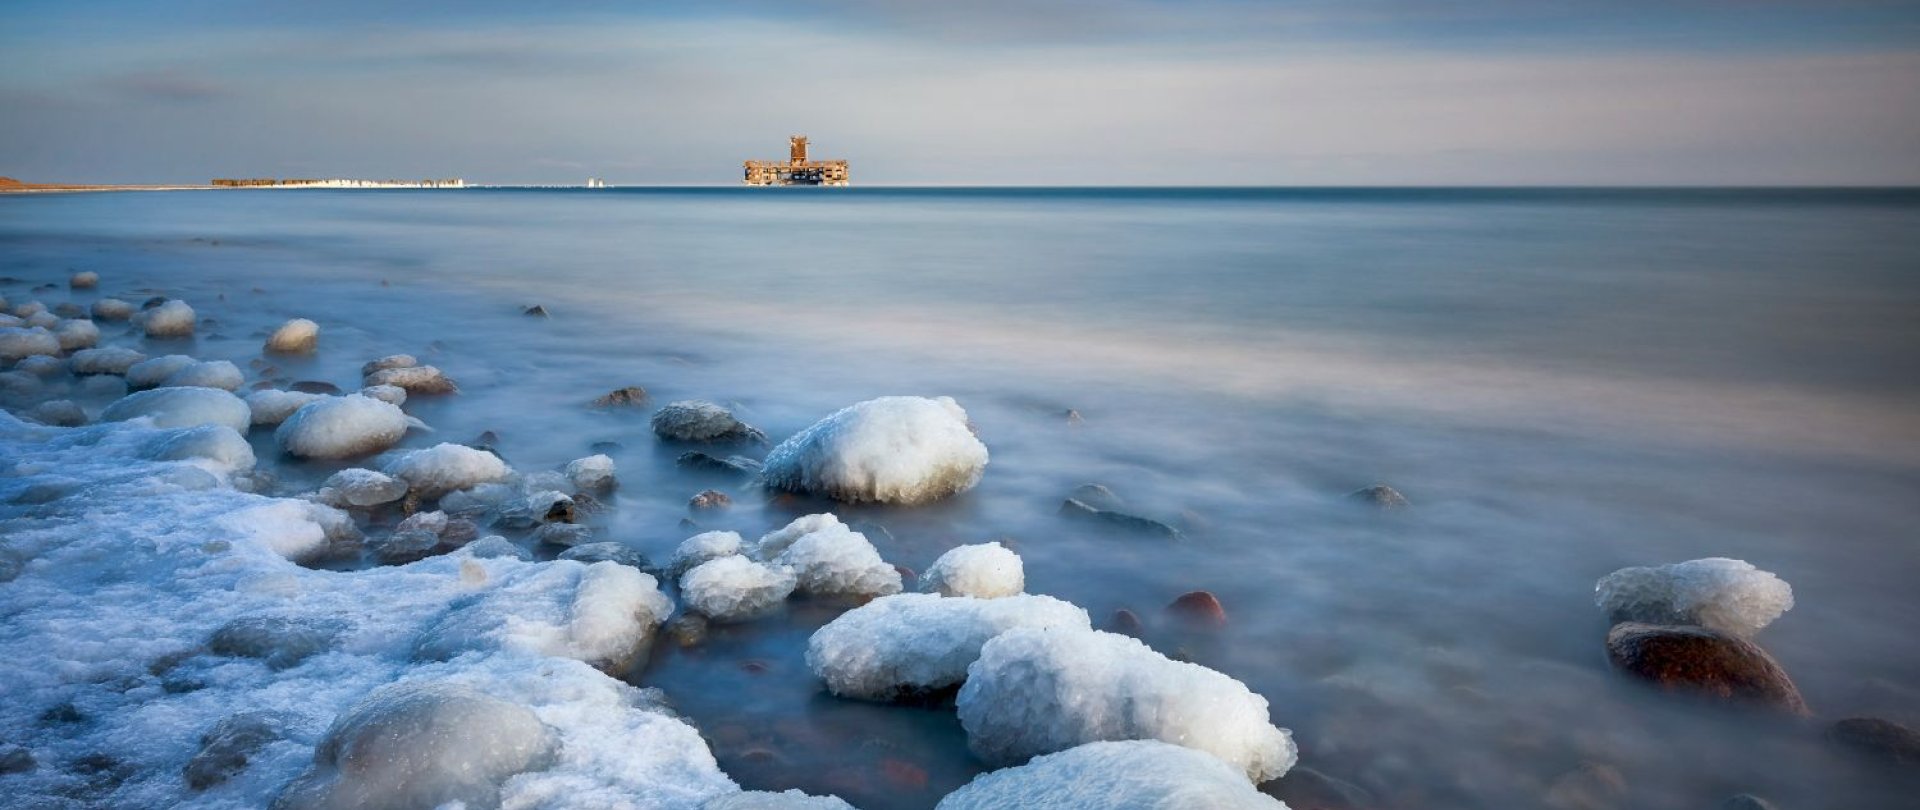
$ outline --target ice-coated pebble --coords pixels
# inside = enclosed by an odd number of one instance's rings
[[[397,386],[389,385],[373,385],[361,389],[360,394],[398,406],[404,404],[407,399],[407,391]]]
[[[731,531],[710,531],[692,536],[678,545],[669,561],[669,575],[676,580],[693,568],[708,561],[744,553],[744,543],[740,535]]]
[[[942,799],[936,810],[1003,810],[1007,808],[1049,808],[1053,810],[1108,810],[1116,807],[1131,810],[1188,810],[1193,807],[1214,810],[1286,810],[1287,805],[1260,792],[1239,772],[1219,760],[1188,748],[1157,741],[1132,740],[1095,742],[1034,759],[1026,764],[980,775]]]
[[[850,503],[874,502],[906,504],[924,503],[967,491],[979,482],[989,458],[987,449],[969,430],[966,412],[950,397],[929,398],[895,396],[861,402],[830,415],[776,446],[766,458],[762,478],[774,488],[821,495]]]
[[[278,426],[295,412],[307,404],[327,398],[324,394],[268,389],[251,392],[244,398],[250,409],[252,424],[263,426]]]
[[[1725,558],[1708,558],[1660,566],[1622,568],[1602,578],[1596,583],[1596,602],[1615,623],[1630,621],[1657,624],[1695,624],[1742,637],[1751,637],[1794,606],[1792,587],[1772,573],[1761,570],[1745,561]]]
[[[14,365],[14,370],[26,373],[41,378],[51,378],[64,373],[67,369],[66,361],[56,356],[48,355],[33,355],[20,360]]]
[[[133,315],[135,310],[131,304],[123,300],[111,298],[105,298],[94,301],[89,310],[93,318],[103,321],[124,321],[130,319]]]
[[[673,603],[659,591],[655,578],[633,567],[607,561],[591,563],[562,562],[514,572],[512,579],[473,598],[457,603],[417,641],[414,655],[421,660],[446,660],[474,650],[503,650],[575,659],[605,670],[625,670],[649,647],[657,629],[673,611]]]
[[[69,358],[70,370],[77,375],[89,375],[102,374],[125,375],[136,364],[147,360],[146,355],[135,350],[123,347],[85,348],[75,352]]]
[[[170,428],[189,427],[206,424],[224,425],[238,432],[247,431],[251,421],[251,412],[246,403],[231,393],[220,389],[196,387],[167,387],[133,393],[108,405],[101,414],[101,421],[123,421],[143,416],[153,418],[155,427]]]
[[[395,354],[378,358],[363,365],[361,372],[363,376],[369,376],[379,371],[388,369],[414,367],[419,365],[418,361],[414,356],[405,354]]]
[[[244,384],[244,377],[238,368],[229,360],[196,362],[178,369],[164,379],[160,384],[164,386],[193,386],[213,388],[234,392]]]
[[[163,384],[170,376],[199,362],[196,358],[186,355],[173,354],[154,357],[133,363],[127,368],[125,375],[128,385],[136,389],[156,387]]]
[[[70,400],[52,400],[38,404],[29,414],[31,418],[43,424],[62,427],[74,427],[86,424],[87,418],[83,409],[76,403]]]
[[[0,327],[0,361],[10,362],[37,355],[57,355],[61,350],[59,339],[53,332],[41,327]]]
[[[409,394],[445,394],[456,393],[458,389],[454,382],[435,366],[409,366],[380,369],[364,377],[364,386],[391,385],[405,389]]]
[[[712,442],[765,440],[762,432],[740,421],[726,408],[715,403],[699,400],[676,401],[664,406],[651,417],[651,426],[655,433],[663,439],[686,442]]]
[[[848,528],[831,515],[804,516],[762,539],[754,548],[760,559],[793,569],[797,578],[797,593],[827,596],[871,597],[898,593],[903,587],[898,569],[885,562],[865,536]],[[768,560],[767,551],[780,546],[779,554]],[[811,530],[797,533],[792,531],[797,527]]]
[[[296,354],[311,353],[316,349],[319,332],[319,327],[314,321],[303,318],[295,318],[287,321],[275,330],[267,339],[264,345],[264,350],[271,353]]]
[[[612,487],[616,479],[615,462],[606,454],[596,454],[571,461],[565,466],[564,473],[577,490],[592,492],[603,491]]]
[[[982,544],[964,545],[951,549],[939,557],[920,578],[920,590],[948,596],[969,596],[987,599],[1014,595],[1023,592],[1025,587],[1023,563],[1017,555],[996,541]]]
[[[240,433],[225,425],[203,425],[177,431],[158,442],[152,452],[152,459],[164,461],[194,461],[213,470],[230,474],[252,469],[256,462],[255,454],[251,446]]]
[[[186,302],[174,299],[139,314],[140,325],[147,337],[154,338],[174,338],[191,336],[194,332],[197,318],[194,310]]]
[[[489,452],[451,443],[443,443],[430,448],[412,452],[395,460],[386,466],[384,472],[407,482],[411,490],[424,498],[436,498],[451,492],[489,483],[504,482],[512,471],[499,457]]]
[[[405,496],[408,490],[407,482],[377,471],[361,468],[347,468],[334,473],[324,483],[319,492],[319,498],[323,503],[340,508],[365,508],[393,502]]]
[[[55,336],[62,351],[72,351],[94,347],[100,339],[100,330],[91,320],[79,319],[68,319],[60,322],[53,330]]]
[[[711,799],[701,806],[699,810],[856,810],[853,806],[836,796],[813,796],[796,789],[780,792],[750,791],[728,794]]]
[[[407,417],[400,409],[388,403],[358,395],[326,397],[302,406],[284,421],[275,432],[276,442],[290,455],[309,458],[340,459],[380,452],[390,447],[403,437],[408,427]]]
[[[762,616],[778,608],[794,590],[796,582],[793,572],[783,566],[769,566],[737,555],[707,561],[692,568],[680,579],[681,596],[687,608],[718,622],[738,622]]]
[[[76,289],[90,289],[98,286],[99,280],[98,272],[91,271],[80,271],[71,276],[69,282],[70,287]]]
[[[1052,628],[1089,630],[1091,620],[1084,609],[1048,596],[1019,595],[993,599],[910,593],[883,597],[844,613],[815,632],[809,640],[806,656],[808,665],[835,695],[869,700],[889,701],[935,693],[962,684],[985,642],[1015,627]]]

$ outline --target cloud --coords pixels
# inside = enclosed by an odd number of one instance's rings
[[[156,72],[124,74],[103,79],[102,85],[113,92],[129,96],[169,102],[203,102],[232,95],[232,89],[215,80],[168,70]]]

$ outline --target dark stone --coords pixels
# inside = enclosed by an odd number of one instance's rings
[[[1391,487],[1384,484],[1377,484],[1349,493],[1348,498],[1384,511],[1393,511],[1410,507],[1410,502],[1400,493]]]
[[[1714,630],[1692,626],[1660,626],[1637,623],[1625,623],[1616,626],[1607,634],[1606,647],[1609,660],[1616,669],[1649,682],[1666,691],[1692,694],[1734,703],[1753,705],[1800,715],[1810,714],[1795,684],[1775,660],[1755,643]]]
[[[768,439],[763,432],[739,420],[729,409],[711,402],[695,400],[669,403],[654,413],[649,422],[653,431],[662,440],[684,442],[764,442]]]
[[[698,511],[714,510],[728,508],[733,500],[725,493],[710,489],[701,492],[691,498],[689,502],[689,508]]]
[[[690,451],[681,454],[676,461],[678,466],[689,469],[750,475],[758,474],[761,468],[761,463],[748,457],[736,455],[722,458],[700,451]]]
[[[1774,804],[1762,798],[1749,794],[1743,793],[1730,797],[1721,803],[1718,810],[1778,810]]]
[[[1182,538],[1182,533],[1177,529],[1163,522],[1131,514],[1097,508],[1076,499],[1067,498],[1059,509],[1059,514],[1065,517],[1091,522],[1132,533],[1152,535],[1175,540]]]
[[[289,723],[281,714],[255,711],[231,715],[218,722],[201,737],[201,748],[189,761],[182,771],[187,785],[194,790],[203,790],[223,782],[246,768],[252,756],[267,745],[286,736]]]
[[[578,523],[574,500],[568,499],[560,499],[551,504],[542,518],[542,522],[549,523]]]
[[[534,317],[548,317],[549,314],[543,305],[535,305],[524,309],[523,314]]]
[[[342,389],[334,384],[322,381],[307,381],[295,381],[289,388],[294,391],[308,393],[330,395],[339,395],[343,393]]]
[[[1189,592],[1180,596],[1167,606],[1166,611],[1169,616],[1185,624],[1209,628],[1218,628],[1226,625],[1227,617],[1223,607],[1215,595],[1206,590]]]
[[[151,297],[143,302],[141,306],[141,310],[149,310],[154,309],[164,304],[170,299],[165,296],[156,295]]]
[[[559,523],[549,523],[541,526],[532,536],[537,543],[569,547],[586,544],[593,541],[593,532],[589,527],[577,524]]]
[[[1284,777],[1263,783],[1258,787],[1261,792],[1281,800],[1294,810],[1365,810],[1376,806],[1374,797],[1363,788],[1308,767],[1296,766],[1288,771]]]
[[[1826,732],[1828,739],[1846,748],[1889,765],[1908,767],[1920,766],[1920,732],[1891,721],[1870,717],[1853,717],[1835,722]]]
[[[265,616],[236,619],[216,630],[209,641],[208,649],[217,655],[262,659],[273,669],[285,669],[296,665],[307,658],[331,649],[350,628],[348,621],[334,618],[297,618]]]
[[[1068,498],[1075,500],[1097,509],[1108,510],[1118,509],[1124,504],[1124,500],[1106,486],[1096,483],[1087,483],[1076,487],[1068,494]]]
[[[593,452],[601,454],[610,454],[624,449],[624,445],[616,441],[599,441],[591,444],[590,448]]]
[[[31,771],[37,767],[37,761],[29,750],[22,746],[13,744],[0,745],[0,775],[20,773]]]
[[[705,618],[696,614],[684,614],[666,623],[665,630],[678,646],[685,647],[697,646],[706,639],[708,632],[708,623]]]
[[[40,723],[44,725],[67,725],[85,723],[86,717],[70,702],[63,702],[48,709],[41,714],[39,718]]]
[[[1123,608],[1115,611],[1108,621],[1105,629],[1111,632],[1138,638],[1142,637],[1145,633],[1145,626],[1137,614],[1130,610]]]
[[[649,401],[650,396],[646,390],[638,386],[630,386],[614,390],[595,399],[591,404],[595,407],[603,408],[641,405]]]
[[[87,317],[87,310],[72,302],[63,302],[51,308],[52,313],[62,318],[75,319]]]

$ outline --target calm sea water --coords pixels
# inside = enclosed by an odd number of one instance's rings
[[[355,382],[360,362],[393,351],[424,355],[462,382],[461,396],[407,406],[453,442],[492,430],[516,467],[541,470],[613,441],[624,485],[601,521],[608,535],[662,558],[683,538],[686,498],[710,485],[732,490],[737,506],[705,524],[751,534],[825,508],[867,523],[885,558],[919,570],[952,545],[1000,538],[1025,557],[1030,590],[1077,601],[1101,620],[1121,607],[1152,619],[1179,593],[1207,588],[1227,606],[1229,627],[1208,638],[1155,629],[1155,646],[1228,672],[1265,696],[1302,745],[1302,764],[1372,790],[1383,808],[1522,807],[1568,796],[1563,776],[1592,762],[1619,770],[1632,808],[1699,808],[1746,790],[1791,807],[1897,807],[1914,786],[1833,751],[1815,724],[1784,723],[1661,697],[1607,672],[1592,583],[1615,567],[1731,555],[1775,572],[1794,585],[1798,606],[1759,636],[1825,720],[1863,713],[1920,721],[1920,318],[1920,193],[1905,191],[859,189],[241,191],[0,196],[0,293],[14,299],[77,268],[101,272],[104,296],[182,296],[212,320],[190,352],[247,364],[268,328],[295,315],[323,324],[321,353],[256,372],[262,379]],[[783,617],[720,631],[703,647],[661,650],[635,681],[661,687],[708,736],[725,769],[746,786],[839,793],[863,808],[926,807],[977,772],[950,707],[886,707],[831,699],[807,674],[800,650],[832,609],[801,605]],[[779,438],[844,405],[886,393],[956,396],[994,455],[981,487],[949,502],[910,511],[773,500],[734,481],[680,472],[637,414],[590,411],[587,400],[621,385],[644,385],[657,399],[713,398]],[[1088,481],[1110,486],[1136,511],[1187,529],[1183,542],[1117,535],[1056,516],[1063,495]],[[1417,504],[1404,516],[1375,515],[1341,496],[1384,480]],[[334,468],[307,463],[282,470],[288,491],[309,487]]]

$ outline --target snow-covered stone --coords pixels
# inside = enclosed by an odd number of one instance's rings
[[[182,367],[166,377],[161,383],[162,386],[193,386],[213,388],[234,392],[244,384],[244,377],[236,365],[229,361],[219,360],[198,362]]]
[[[93,347],[97,344],[100,338],[100,330],[91,320],[81,319],[68,319],[61,322],[52,330],[62,351],[71,351]]]
[[[479,559],[508,558],[522,560],[532,560],[531,554],[500,535],[490,535],[463,546],[462,552]]]
[[[1202,666],[1170,660],[1133,638],[1107,632],[1016,627],[985,642],[957,697],[957,711],[974,755],[990,765],[1014,764],[1038,756],[1101,740],[1156,739],[1204,751],[1235,767],[1256,783],[1282,776],[1296,762],[1297,752],[1289,732],[1270,723],[1267,701],[1231,677]]]
[[[399,406],[405,403],[408,395],[406,390],[397,386],[389,385],[374,385],[364,387],[359,393],[363,395]]]
[[[1746,561],[1724,558],[1708,558],[1660,566],[1623,568],[1604,577],[1596,583],[1596,602],[1615,623],[1630,621],[1657,624],[1690,624],[1703,626],[1742,637],[1751,637],[1795,605],[1791,586],[1770,572],[1761,570]]]
[[[320,328],[314,321],[302,318],[295,318],[289,320],[275,330],[267,339],[264,345],[265,351],[275,353],[297,354],[310,353],[316,348]]]
[[[845,613],[814,632],[805,655],[810,669],[838,696],[886,702],[938,692],[961,684],[984,644],[997,635],[1017,627],[1089,630],[1091,625],[1085,609],[1048,596],[1019,595],[993,599],[909,593],[880,598]]]
[[[692,536],[678,545],[669,561],[668,574],[676,580],[693,568],[708,561],[741,554],[745,551],[743,540],[739,534],[731,531],[710,531]]]
[[[165,428],[191,427],[201,425],[224,425],[238,432],[247,431],[251,421],[251,412],[246,403],[227,391],[213,388],[189,387],[168,387],[133,393],[108,405],[101,414],[101,421],[123,421],[143,416],[152,418],[154,426]]]
[[[250,409],[252,424],[263,426],[276,426],[281,424],[296,411],[307,404],[327,398],[327,395],[307,392],[268,389],[251,392],[244,398]]]
[[[408,427],[407,417],[400,409],[388,403],[355,394],[339,397],[327,397],[302,406],[286,419],[275,432],[275,439],[286,453],[299,457],[333,459],[347,458],[380,452],[390,447],[403,437]]]
[[[759,617],[776,610],[795,589],[796,579],[792,571],[783,566],[770,566],[736,555],[707,561],[692,568],[680,580],[681,596],[688,609],[719,622],[737,622]]]
[[[157,442],[152,452],[153,459],[167,461],[193,461],[213,471],[230,474],[252,469],[256,462],[255,454],[251,446],[240,433],[225,425],[203,425],[176,431]]]
[[[590,492],[603,491],[612,487],[616,479],[615,462],[606,454],[597,454],[571,461],[565,466],[564,473],[577,490]]]
[[[928,502],[969,490],[979,482],[989,458],[987,448],[970,432],[965,411],[951,398],[883,397],[844,408],[789,438],[768,454],[762,476],[769,485],[785,490],[817,494],[852,503],[871,502],[915,504]]]
[[[30,418],[43,424],[62,427],[75,427],[87,423],[87,417],[84,410],[76,403],[70,400],[51,400],[38,404],[28,414]]]
[[[89,310],[93,318],[104,321],[124,321],[130,319],[134,313],[134,307],[129,303],[120,299],[105,298],[94,301]]]
[[[44,303],[36,300],[29,300],[14,305],[12,311],[13,315],[22,319],[29,318],[35,315],[46,313],[48,309]]]
[[[69,358],[71,372],[77,375],[111,374],[116,375],[125,375],[136,364],[146,360],[146,355],[130,348],[120,347],[85,348],[75,352]]]
[[[328,534],[312,504],[291,500],[264,500],[230,512],[215,519],[214,525],[227,533],[271,551],[281,557],[296,562],[310,561],[327,550]]]
[[[184,301],[174,299],[139,314],[140,324],[146,336],[152,338],[171,338],[191,336],[194,332],[197,319],[194,310]]]
[[[831,515],[804,516],[762,539],[754,548],[760,559],[793,569],[797,578],[796,592],[815,595],[869,597],[898,593],[902,587],[900,574],[893,566],[885,562],[865,536],[848,528]],[[783,549],[769,559],[769,549]],[[795,532],[796,528],[812,530]]]
[[[406,482],[377,471],[361,468],[347,468],[334,473],[323,484],[317,496],[321,502],[339,508],[367,508],[397,501],[406,495],[408,488]]]
[[[996,542],[955,547],[941,555],[920,578],[921,591],[950,596],[969,596],[987,599],[1016,595],[1023,592],[1025,587],[1023,563],[1018,555]]]
[[[403,354],[394,354],[385,356],[366,363],[362,368],[362,377],[371,375],[378,371],[396,368],[414,367],[419,365],[417,358],[411,355]]]
[[[470,651],[503,650],[578,660],[609,672],[624,671],[636,663],[649,647],[657,629],[673,611],[672,602],[659,591],[655,578],[632,567],[612,562],[585,563],[562,561],[525,569],[515,569],[500,585],[456,604],[418,640],[414,654],[422,660],[446,660]]]
[[[853,806],[836,796],[813,796],[796,789],[780,792],[746,791],[721,796],[710,800],[701,806],[699,810],[856,810]]]
[[[489,452],[451,443],[443,443],[430,448],[413,452],[394,460],[383,471],[407,482],[411,490],[424,498],[432,498],[483,484],[503,482],[511,475],[511,470],[499,457]]]
[[[188,355],[172,354],[155,357],[132,363],[125,372],[127,383],[135,389],[156,387],[163,384],[165,380],[177,372],[190,367],[200,361]]]
[[[675,401],[664,406],[651,417],[651,425],[655,433],[663,439],[686,442],[711,442],[765,440],[762,432],[740,421],[726,408],[715,403],[698,400]]]
[[[573,560],[585,563],[610,561],[652,574],[652,563],[643,552],[627,544],[611,541],[579,544],[568,548],[559,554],[556,559]]]
[[[1049,808],[1053,810],[1106,810],[1123,807],[1132,810],[1186,810],[1203,807],[1212,810],[1286,810],[1287,805],[1260,792],[1239,772],[1219,760],[1198,751],[1158,741],[1132,740],[1090,743],[1037,758],[1026,764],[980,775],[942,799],[936,810],[1002,810],[1006,808]]]
[[[0,361],[12,362],[36,355],[57,355],[61,350],[59,338],[52,332],[42,327],[0,327]]]
[[[91,271],[80,271],[71,276],[69,282],[71,288],[78,289],[90,289],[98,286],[99,280],[98,272]]]
[[[14,366],[14,370],[42,378],[49,378],[61,375],[68,369],[66,361],[56,356],[48,355],[34,355],[18,360]]]
[[[455,383],[435,366],[406,366],[381,369],[364,376],[364,386],[391,385],[405,389],[410,394],[446,394],[458,392]]]
[[[61,317],[53,313],[45,311],[41,311],[24,318],[23,325],[29,328],[41,328],[53,331],[62,321]]]

